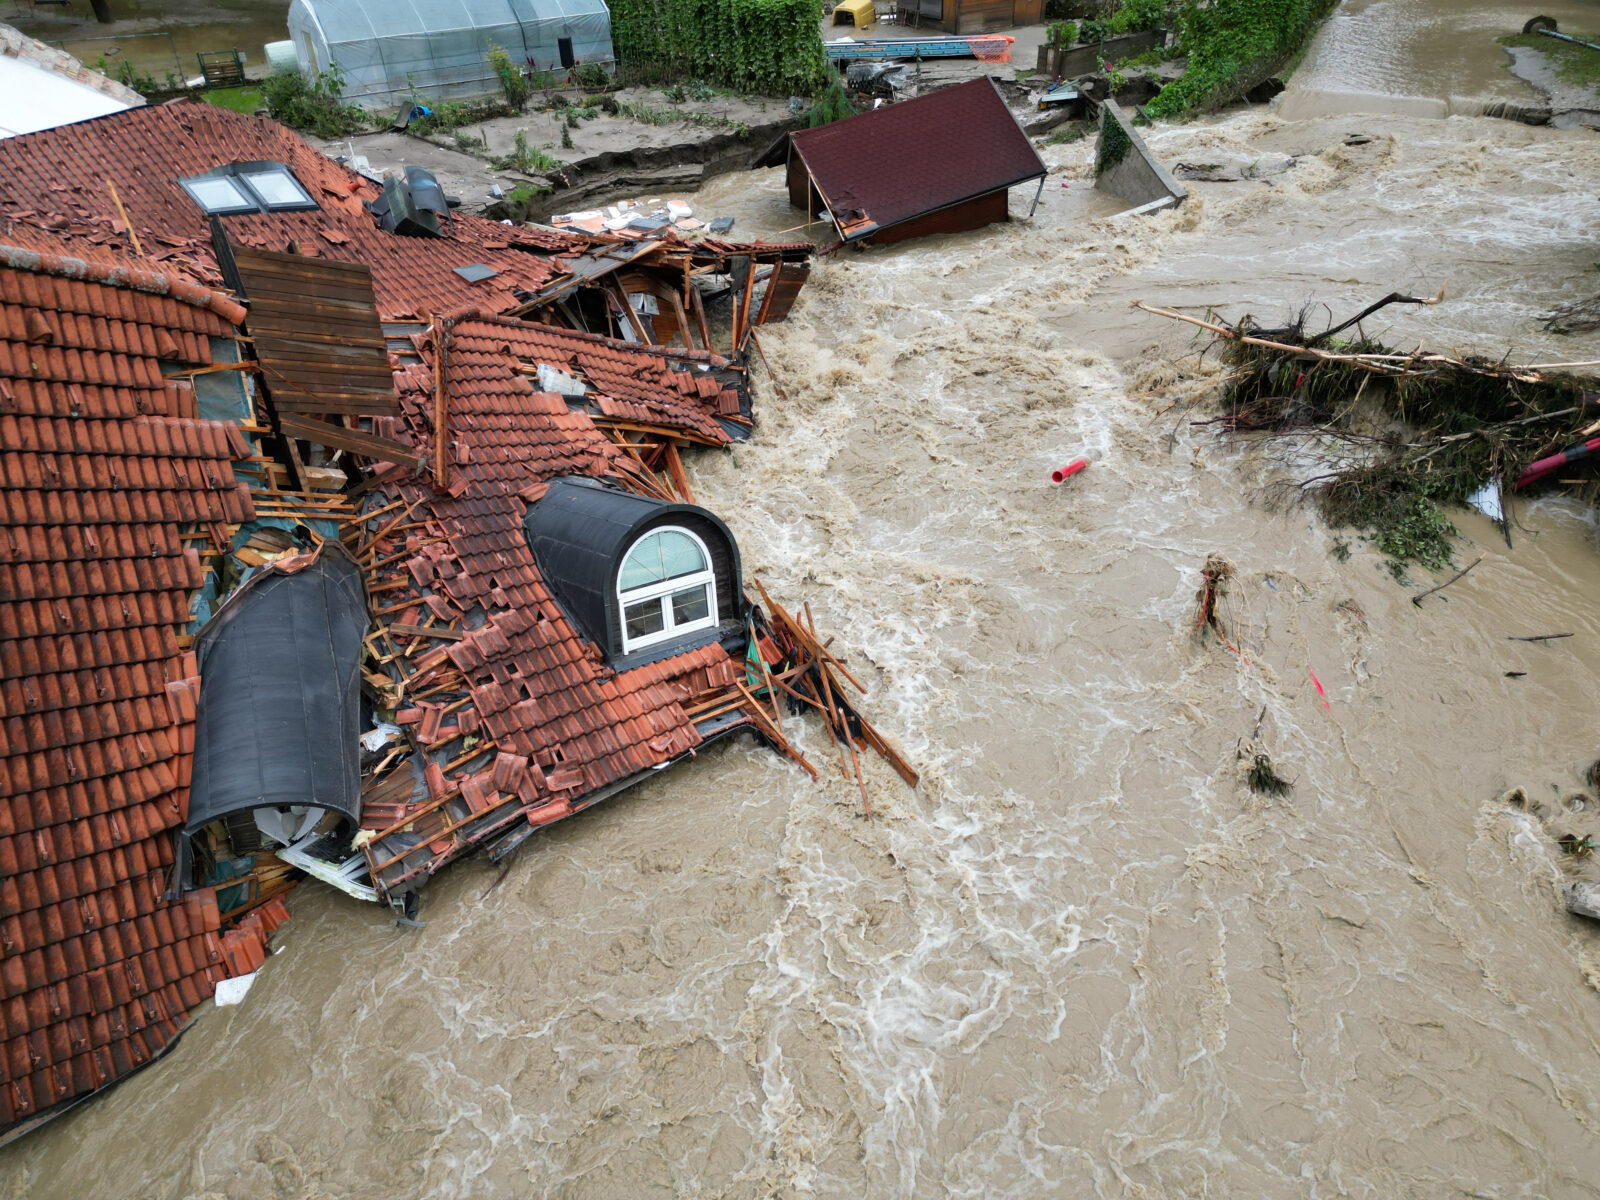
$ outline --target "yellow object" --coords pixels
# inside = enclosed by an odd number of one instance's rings
[[[863,30],[873,27],[876,21],[876,13],[873,0],[843,0],[833,9],[831,25],[850,25]]]

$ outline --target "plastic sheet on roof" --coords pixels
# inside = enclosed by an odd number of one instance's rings
[[[609,8],[602,0],[293,0],[288,13],[288,26],[301,70],[311,75],[336,63],[345,75],[344,99],[372,107],[397,105],[418,91],[433,99],[479,96],[497,92],[499,85],[487,57],[492,44],[503,47],[517,63],[531,60],[541,70],[560,69],[559,38],[572,37],[576,62],[610,64],[613,60]]]

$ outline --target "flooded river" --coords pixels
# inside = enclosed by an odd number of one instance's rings
[[[825,260],[789,322],[761,335],[785,400],[763,379],[753,443],[692,461],[695,493],[733,525],[750,575],[812,609],[871,691],[863,706],[924,771],[916,793],[871,759],[872,822],[836,769],[818,782],[741,740],[534,839],[507,873],[465,862],[427,889],[420,932],[310,883],[297,890],[274,957],[241,1007],[207,1012],[167,1060],[0,1155],[0,1197],[783,1197],[1600,1196],[1600,936],[1562,911],[1557,884],[1571,872],[1552,835],[1600,823],[1566,806],[1596,755],[1600,566],[1591,527],[1559,502],[1527,506],[1512,550],[1482,518],[1458,517],[1476,571],[1418,608],[1359,539],[1346,560],[1310,511],[1264,506],[1273,460],[1190,422],[1216,371],[1183,328],[1127,309],[1129,299],[1275,320],[1312,301],[1342,315],[1392,290],[1448,294],[1438,307],[1384,313],[1384,338],[1539,361],[1600,358],[1600,340],[1541,335],[1539,313],[1596,289],[1600,141],[1593,136],[1460,116],[1326,114],[1294,121],[1260,108],[1153,132],[1168,162],[1295,165],[1263,182],[1200,184],[1180,212],[1130,219],[1089,186],[1087,144],[1049,148],[1053,173],[1035,220]],[[749,235],[794,226],[777,172],[723,178],[696,200]],[[1426,55],[1426,43],[1356,37],[1361,16],[1472,6],[1352,3],[1309,56],[1305,91],[1340,91],[1340,44]],[[1199,565],[1215,551],[1237,566],[1227,611],[1242,655],[1191,635]],[[1248,791],[1239,754],[1252,737],[1296,786],[1280,800]],[[833,761],[822,727],[789,725],[816,764]],[[1094,465],[1062,487],[1048,471],[1085,453]],[[1559,631],[1575,637],[1541,645],[1506,638]]]

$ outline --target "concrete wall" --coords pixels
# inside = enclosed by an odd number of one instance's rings
[[[1038,69],[1059,78],[1074,78],[1096,72],[1102,59],[1114,63],[1131,56],[1165,45],[1166,34],[1164,30],[1138,32],[1112,37],[1101,43],[1086,43],[1060,50],[1052,50],[1047,46],[1040,46]]]
[[[1107,128],[1114,123],[1119,126],[1130,144],[1120,160],[1097,174],[1096,187],[1129,202],[1130,206],[1138,207],[1160,201],[1181,202],[1187,195],[1186,189],[1158,162],[1119,106],[1109,98],[1103,104],[1096,158],[1097,166],[1101,161],[1101,148],[1105,145]]]

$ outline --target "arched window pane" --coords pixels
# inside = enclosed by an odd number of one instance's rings
[[[647,536],[639,541],[629,553],[619,574],[618,587],[623,592],[709,569],[705,556],[692,538],[676,530],[664,530]]]

